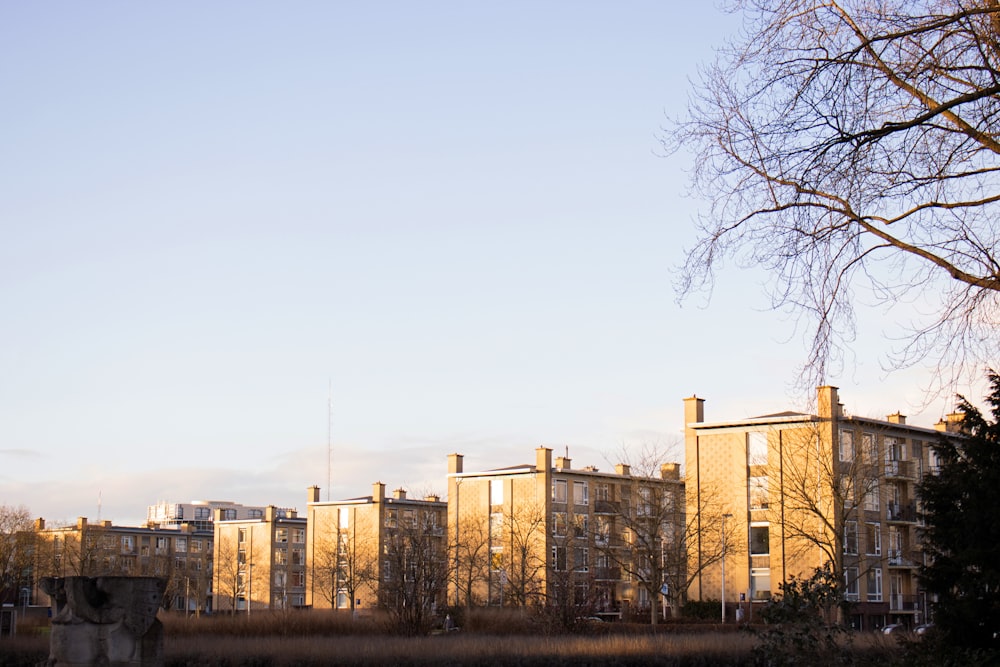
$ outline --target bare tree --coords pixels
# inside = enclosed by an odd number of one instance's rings
[[[530,502],[521,505],[515,510],[499,518],[491,516],[491,545],[502,549],[491,554],[491,588],[505,596],[504,603],[516,606],[524,606],[540,603],[544,597],[543,583],[546,572],[546,518],[543,504]],[[499,598],[491,591],[491,603],[499,602]]]
[[[438,605],[444,603],[448,579],[447,547],[442,526],[438,518],[437,509],[429,510],[404,510],[396,527],[387,529],[383,538],[383,550],[382,579],[379,592],[381,606],[386,609],[400,631],[406,634],[417,634],[427,629]]]
[[[32,520],[28,509],[24,506],[0,505],[0,601],[14,603],[19,602],[21,588],[30,588],[29,576],[31,561],[33,555]]]
[[[663,143],[671,150],[681,147],[694,151],[694,188],[710,198],[712,206],[700,219],[700,238],[687,257],[678,291],[682,297],[711,284],[714,272],[725,256],[769,271],[773,304],[811,322],[811,350],[799,381],[815,387],[839,364],[855,333],[855,304],[860,300],[891,309],[901,298],[916,301],[924,319],[906,324],[888,361],[892,369],[923,361],[938,365],[936,396],[958,379],[970,379],[994,355],[1000,305],[1000,178],[1000,125],[1000,4],[995,0],[888,0],[874,4],[860,0],[838,2],[733,0],[734,9],[746,17],[741,37],[721,50],[715,63],[703,69],[685,120],[671,128]]]
[[[316,589],[332,608],[338,608],[338,594],[342,593],[349,599],[349,607],[353,612],[362,589],[377,583],[377,569],[379,557],[378,544],[378,526],[372,524],[370,512],[359,513],[353,508],[347,508],[348,516],[345,525],[341,526],[336,515],[329,517],[325,526],[317,530],[312,573]]]
[[[451,569],[452,583],[456,592],[456,604],[464,604],[467,608],[479,603],[475,591],[488,580],[490,537],[488,519],[481,515],[463,515],[459,520],[454,541],[449,548],[455,560]]]
[[[617,565],[621,571],[645,590],[650,601],[650,622],[656,624],[660,616],[659,603],[662,595],[669,603],[672,616],[679,617],[689,587],[702,571],[720,560],[725,549],[733,547],[739,542],[731,525],[723,532],[723,516],[726,510],[717,503],[715,494],[704,488],[690,509],[676,465],[666,460],[669,449],[647,443],[634,453],[625,447],[618,457],[629,469],[630,479],[621,489],[613,526],[595,521],[595,543],[606,557]],[[696,550],[696,557],[691,557],[691,549]]]

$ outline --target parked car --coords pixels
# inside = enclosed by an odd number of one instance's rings
[[[917,626],[914,630],[915,634],[920,635],[924,635],[931,631],[934,626],[934,623],[925,623]]]
[[[883,634],[888,635],[898,634],[905,631],[905,626],[900,623],[885,625],[881,630]]]

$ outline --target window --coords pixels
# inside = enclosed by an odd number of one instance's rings
[[[211,512],[210,508],[206,507],[195,507],[195,519],[207,520],[211,518]]]
[[[504,480],[500,479],[490,480],[490,501],[492,505],[502,505],[504,502]]]
[[[176,537],[175,540],[175,551],[179,553],[185,553],[187,550],[187,537]]]
[[[263,510],[255,508],[248,510],[248,517],[252,519],[256,519],[263,518],[264,514],[263,515]]]
[[[304,565],[305,563],[304,548],[293,548],[291,551],[291,565]]]
[[[574,505],[589,505],[589,490],[587,482],[574,481],[573,486]]]
[[[601,515],[595,517],[595,543],[601,545],[605,545],[610,541],[611,527],[611,521],[605,516],[599,516]]]
[[[607,483],[598,483],[595,490],[596,500],[601,501],[611,501],[610,485]]]
[[[866,523],[866,553],[869,555],[881,555],[881,532],[879,523]]]
[[[589,571],[589,549],[582,547],[575,547],[573,551],[574,555],[574,570],[578,572],[585,572]]]
[[[878,481],[874,479],[867,481],[863,502],[864,509],[867,511],[878,511],[880,506],[879,497],[879,488]]]
[[[342,507],[338,509],[338,527],[341,529],[348,529],[350,525],[350,508]]]
[[[898,526],[889,525],[889,551],[888,555],[890,560],[890,564],[902,564],[902,534]]]
[[[552,495],[552,501],[558,503],[567,503],[567,480],[553,480]]]
[[[490,555],[490,566],[492,571],[501,571],[504,567],[503,548],[502,547],[492,547]]]
[[[769,568],[753,568],[751,571],[751,590],[752,598],[758,600],[771,598],[771,580]]]
[[[297,528],[292,530],[292,542],[301,544],[305,543],[305,528]]]
[[[841,462],[851,462],[854,458],[854,432],[850,430],[840,430],[839,447],[839,457]]]
[[[135,536],[121,536],[121,549],[122,553],[135,553]]]
[[[406,509],[403,513],[404,527],[413,529],[417,527],[417,512],[413,509]]]
[[[589,516],[585,514],[577,514],[573,516],[574,536],[577,538],[586,539],[589,532]]]
[[[763,525],[751,525],[750,532],[750,555],[769,555],[769,526],[765,524]]]
[[[247,541],[247,532],[246,528],[238,528],[238,542],[243,543]]]
[[[557,537],[566,535],[568,531],[567,522],[567,515],[563,512],[554,512],[552,515],[552,535]]]
[[[750,509],[768,509],[768,487],[769,485],[767,476],[753,476],[749,478],[749,495]]]
[[[878,460],[878,449],[875,434],[868,432],[862,434],[862,447],[861,451],[862,461],[866,464],[875,464]]]
[[[289,584],[293,587],[304,587],[305,583],[305,571],[294,571],[290,573],[291,584]]]
[[[288,543],[288,528],[282,527],[276,530],[275,535],[275,541],[279,543]]]
[[[278,588],[284,588],[286,585],[287,577],[287,573],[283,571],[278,571],[274,573],[274,585]]]
[[[393,508],[386,510],[385,514],[384,523],[385,527],[390,528],[394,528],[397,526],[397,522],[398,514],[397,509]]]
[[[202,539],[193,538],[191,541],[191,553],[200,553],[202,550]]]
[[[890,437],[885,437],[886,461],[899,461],[906,460],[905,443],[898,438]]]
[[[223,520],[233,520],[237,519],[237,509],[224,509],[222,512],[222,516]]]
[[[565,571],[567,566],[566,555],[566,548],[562,546],[553,546],[551,552],[551,566],[554,571]]]
[[[858,552],[858,527],[856,521],[846,521],[844,527],[844,545],[843,549],[845,554],[856,555]]]
[[[855,497],[854,478],[848,475],[841,475],[840,480],[840,492],[843,497],[843,504],[845,509],[849,510],[854,508]]]
[[[651,488],[645,486],[638,488],[638,500],[636,508],[636,516],[652,516],[653,510],[653,505],[652,501],[653,497],[653,492]]]
[[[871,568],[868,573],[866,582],[867,586],[867,597],[868,601],[878,602],[882,602],[882,572],[881,568]]]
[[[768,459],[768,451],[767,434],[764,432],[750,432],[748,435],[748,449],[747,462],[749,466],[767,465]]]
[[[490,534],[491,540],[499,540],[503,538],[504,516],[503,512],[497,512],[490,515]]]
[[[274,563],[277,565],[286,565],[288,553],[286,549],[275,549],[274,554]]]
[[[859,590],[859,585],[858,581],[859,577],[859,571],[857,567],[849,567],[845,569],[845,599],[849,601],[857,601],[860,599]]]
[[[169,547],[169,538],[165,537],[158,536],[156,539],[156,554],[164,554],[168,551]]]

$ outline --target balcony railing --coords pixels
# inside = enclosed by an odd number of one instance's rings
[[[893,522],[902,522],[917,523],[917,516],[915,504],[911,503],[888,503],[886,516],[888,521]]]
[[[621,579],[621,571],[619,567],[596,567],[594,570],[594,577],[598,580],[617,580]]]
[[[895,567],[910,568],[919,567],[919,563],[912,557],[913,555],[907,551],[901,550],[889,550],[887,553],[887,561],[889,567]]]
[[[597,499],[599,500],[595,500],[595,507],[594,512],[598,514],[618,514],[620,511],[620,503],[612,501]]]
[[[914,473],[915,467],[913,461],[897,460],[885,461],[885,477],[890,478],[904,478],[911,479],[915,477]]]
[[[764,569],[770,567],[770,559],[769,555],[751,555],[751,568],[756,569]]]
[[[905,612],[919,611],[919,600],[918,596],[897,594],[890,594],[888,597],[890,611]]]

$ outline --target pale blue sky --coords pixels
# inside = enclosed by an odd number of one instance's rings
[[[694,393],[706,397],[709,418],[737,418],[806,404],[787,390],[805,348],[786,317],[772,312],[753,272],[727,271],[708,308],[675,305],[671,273],[693,236],[691,220],[700,203],[685,198],[685,156],[659,157],[657,137],[666,117],[683,111],[689,78],[736,23],[706,2],[455,2],[2,3],[0,19],[0,503],[22,504],[53,522],[98,514],[123,524],[144,520],[146,506],[160,500],[219,499],[305,508],[306,486],[326,486],[327,392],[333,383],[334,498],[367,494],[373,481],[443,494],[447,453],[462,452],[470,469],[530,462],[538,444],[569,451],[576,464],[606,466],[624,444],[676,443],[682,428],[681,399]],[[849,410],[878,417],[900,409],[925,426],[946,409],[941,402],[916,415],[921,372],[884,376],[879,367],[883,321],[865,314],[855,362],[837,383]]]

